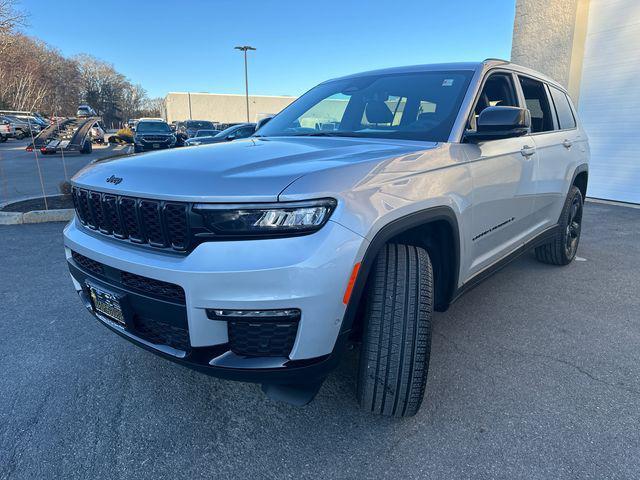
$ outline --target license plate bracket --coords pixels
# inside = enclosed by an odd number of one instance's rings
[[[122,304],[122,295],[117,294],[102,287],[93,284],[87,283],[89,291],[89,295],[94,312],[99,315],[103,316],[121,326],[124,327],[126,326],[124,311]]]

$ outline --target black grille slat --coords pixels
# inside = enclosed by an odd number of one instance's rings
[[[120,200],[120,209],[125,230],[129,238],[133,241],[139,243],[143,243],[144,241],[138,215],[136,198],[122,197]]]
[[[188,330],[168,323],[157,320],[136,315],[134,319],[135,330],[136,334],[148,341],[155,344],[163,344],[177,349],[186,351],[190,349],[189,335]]]
[[[78,207],[77,209],[78,215],[82,223],[89,224],[90,220],[90,216],[88,198],[88,191],[81,189],[77,189],[77,203]]]
[[[186,304],[185,293],[181,286],[167,282],[146,277],[110,267],[111,274],[109,275],[110,281],[117,280],[115,285],[122,288],[129,289],[142,293],[167,301],[180,304]],[[105,274],[105,266],[101,263],[90,259],[72,250],[72,258],[81,269],[87,272],[99,275]]]
[[[142,136],[142,139],[148,142],[165,142],[169,141],[169,137],[161,135],[145,135],[147,136]]]
[[[185,303],[185,295],[184,290],[180,286],[166,282],[149,278],[132,273],[121,271],[121,281],[124,286],[138,291],[181,303]]]
[[[101,263],[88,258],[72,250],[72,258],[80,267],[89,272],[98,275],[104,275],[104,267]]]
[[[238,355],[255,356],[267,356],[288,357],[293,347],[297,332],[298,322],[270,322],[248,321],[228,321],[228,328],[229,342],[231,350]]]
[[[169,202],[117,195],[82,189],[74,186],[72,190],[72,197],[77,216],[82,224],[105,235],[109,235],[122,240],[129,240],[136,243],[149,245],[156,248],[170,249],[181,252],[187,251],[190,247],[192,234],[189,220],[190,210],[190,203]]]
[[[166,243],[162,225],[160,207],[159,202],[147,200],[140,200],[140,215],[145,232],[145,239],[154,246],[165,247]]]
[[[105,221],[109,225],[109,230],[103,230],[103,233],[112,234],[119,238],[126,238],[126,233],[123,227],[122,222],[118,213],[117,201],[117,197],[113,195],[104,194],[102,204]]]
[[[103,230],[105,226],[103,211],[102,206],[102,197],[100,193],[96,192],[89,192],[88,197],[88,202],[91,213],[91,222],[89,222],[89,226],[94,229],[98,229]]]
[[[188,247],[188,239],[189,231],[187,217],[187,208],[185,204],[171,203],[167,203],[164,207],[165,216],[169,240],[170,243],[173,248],[179,250],[186,250]]]

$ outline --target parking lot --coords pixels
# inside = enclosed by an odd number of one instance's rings
[[[0,280],[0,478],[266,478],[505,478],[574,479],[637,478],[640,467],[640,300],[638,296],[640,280],[640,209],[587,203],[579,259],[564,269],[540,264],[527,254],[464,296],[435,321],[431,364],[425,402],[417,417],[402,420],[374,417],[358,410],[354,394],[356,351],[330,376],[313,403],[300,409],[266,399],[257,385],[226,382],[182,368],[131,345],[96,323],[80,304],[67,273],[62,249],[61,224],[0,226],[0,242],[3,246]]]
[[[38,169],[39,164],[46,195],[52,195],[59,194],[59,184],[93,160],[125,151],[129,148],[125,146],[111,146],[94,144],[92,154],[67,153],[63,155],[59,153],[51,155],[40,155],[33,152],[28,152],[24,150],[31,140],[17,140],[12,139],[0,144],[0,204],[2,204],[42,195],[42,189]]]

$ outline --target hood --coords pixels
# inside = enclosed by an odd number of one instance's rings
[[[283,137],[279,138],[253,138],[191,148],[180,148],[132,156],[95,163],[78,172],[71,181],[76,185],[105,192],[160,199],[186,201],[231,202],[241,201],[266,202],[278,200],[278,195],[290,184],[304,175],[329,170],[332,176],[341,166],[348,167],[356,163],[378,161],[415,151],[435,147],[436,143],[372,139],[316,137]],[[111,175],[121,180],[117,186],[106,181]]]

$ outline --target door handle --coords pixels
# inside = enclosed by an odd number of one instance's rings
[[[527,145],[524,145],[520,151],[520,152],[524,157],[528,157],[532,156],[535,152],[536,151],[535,147],[531,147]]]
[[[568,149],[572,147],[573,142],[567,139],[566,138],[563,142],[563,146]]]

